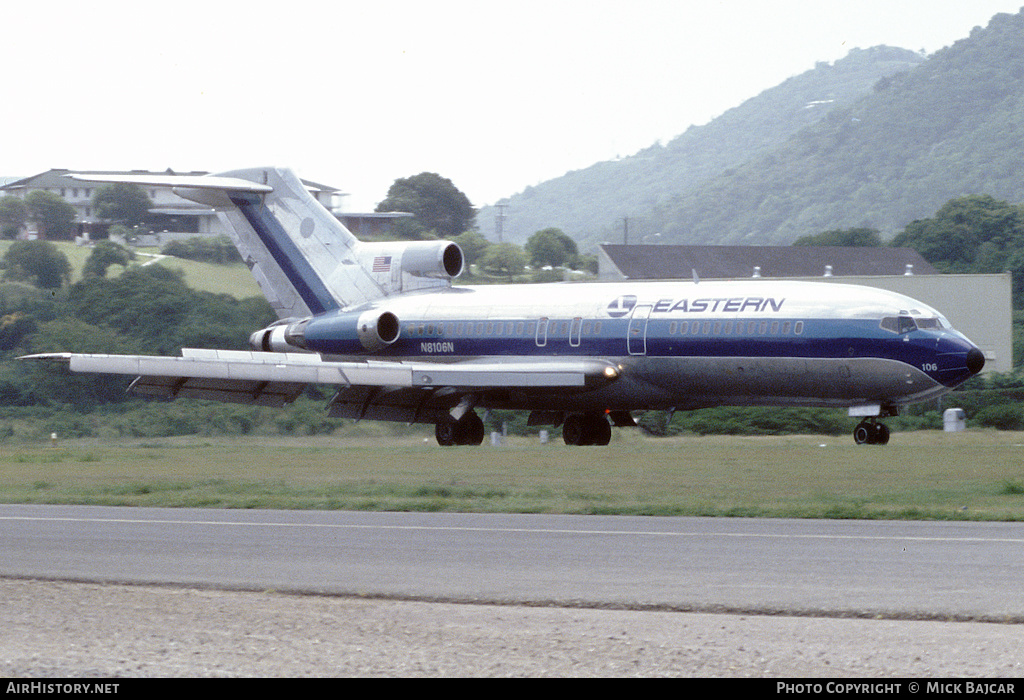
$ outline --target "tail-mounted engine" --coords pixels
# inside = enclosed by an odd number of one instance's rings
[[[255,350],[267,352],[314,352],[344,355],[356,355],[377,352],[385,349],[398,340],[400,333],[400,323],[395,314],[377,309],[360,312],[337,312],[300,320],[285,319],[255,333],[250,336],[250,346]]]
[[[464,268],[464,256],[458,245],[449,241],[402,241],[379,243],[359,243],[357,250],[358,262],[388,294],[397,293],[448,286],[452,280],[460,275]]]
[[[265,352],[306,352],[302,338],[302,331],[310,319],[301,320],[293,318],[286,318],[275,322],[266,328],[257,331],[250,336],[249,343],[253,350]]]

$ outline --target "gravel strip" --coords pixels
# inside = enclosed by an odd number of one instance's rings
[[[106,677],[493,676],[899,677],[1021,677],[1024,673],[1019,626],[981,623],[841,619],[445,604],[279,594],[0,579],[0,677]]]

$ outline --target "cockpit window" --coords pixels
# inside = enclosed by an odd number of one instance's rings
[[[929,318],[919,318],[915,319],[918,328],[922,330],[941,330],[943,327],[939,318],[935,317],[931,317]]]
[[[900,316],[896,317],[886,317],[881,320],[880,325],[882,329],[893,333],[900,334],[907,333],[916,330],[918,326],[914,319],[909,316]]]

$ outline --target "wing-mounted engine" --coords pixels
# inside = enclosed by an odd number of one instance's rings
[[[449,286],[452,280],[460,275],[464,267],[464,256],[458,245],[449,241],[400,241],[402,242],[360,243],[357,248],[357,258],[359,263],[388,295],[393,294],[428,289],[434,289]]]

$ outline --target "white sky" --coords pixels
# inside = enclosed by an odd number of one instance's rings
[[[292,0],[174,0],[167,2],[53,1],[6,3],[0,11],[0,135],[0,175],[30,175],[55,167],[78,169],[222,170],[263,165],[289,166],[301,176],[348,191],[348,211],[372,210],[394,179],[432,170],[448,178],[480,207],[550,178],[668,140],[821,61],[835,61],[852,49],[884,44],[931,53],[962,38],[1000,12],[1018,13],[1023,0],[613,0]]]

